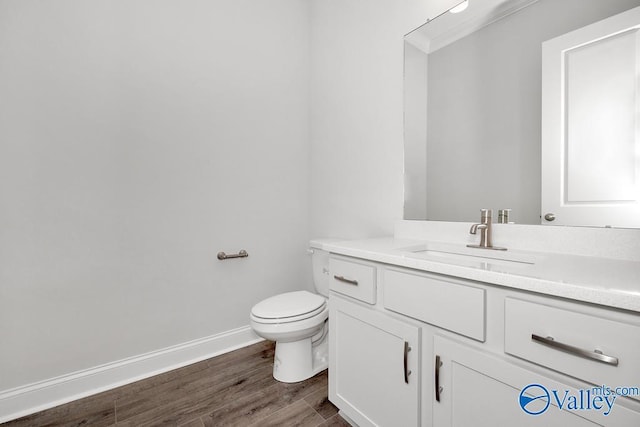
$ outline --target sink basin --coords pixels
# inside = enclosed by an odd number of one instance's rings
[[[472,267],[484,269],[492,269],[492,267],[523,267],[530,266],[535,264],[535,258],[526,254],[511,252],[494,251],[489,249],[478,249],[463,247],[458,247],[454,245],[450,247],[441,247],[431,244],[420,247],[406,248],[405,252],[405,256],[412,258],[423,259],[452,264]]]

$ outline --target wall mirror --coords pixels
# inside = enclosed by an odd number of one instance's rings
[[[405,35],[405,86],[404,90],[405,138],[405,219],[476,222],[481,208],[511,209],[510,220],[516,223],[628,227],[640,227],[640,65],[640,0],[469,0],[467,9],[459,13],[446,13]],[[550,195],[548,185],[556,186],[557,192]],[[604,25],[620,15],[627,16]],[[557,216],[552,222],[546,214]],[[550,207],[545,199],[557,204]]]

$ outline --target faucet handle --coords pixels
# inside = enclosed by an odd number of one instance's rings
[[[509,222],[510,217],[511,209],[502,209],[498,210],[498,223],[504,224],[508,224]]]
[[[484,224],[473,224],[470,229],[470,234],[476,234],[478,229],[486,229],[488,225]]]

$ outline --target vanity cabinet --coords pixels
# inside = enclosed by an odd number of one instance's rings
[[[330,297],[330,341],[329,392],[330,400],[340,408],[342,413],[362,427],[367,426],[399,426],[408,427],[420,425],[420,328],[392,317],[386,314],[347,300],[333,293]]]
[[[440,336],[434,336],[435,367],[434,365],[434,388],[440,388],[437,394],[434,390],[433,415],[434,426],[459,426],[490,427],[503,426],[538,427],[636,426],[640,425],[640,414],[623,407],[614,405],[614,409],[606,416],[601,412],[586,409],[578,410],[559,410],[553,392],[557,392],[559,397],[564,400],[563,406],[569,405],[570,396],[581,396],[581,390],[591,389],[593,385],[577,382],[569,378],[564,382],[528,369],[502,357],[470,347],[461,342]],[[539,415],[529,415],[520,408],[519,401],[521,390],[531,384],[532,397],[543,396],[524,406],[531,412],[536,413],[542,411]],[[587,397],[583,391],[582,397],[585,407]],[[551,394],[547,397],[544,390],[548,390]],[[544,389],[537,386],[544,385]]]
[[[504,352],[595,384],[622,385],[640,386],[640,324],[610,319],[565,308],[560,308],[509,297],[505,301],[505,337]]]
[[[383,305],[387,309],[462,335],[481,341],[485,341],[486,291],[463,281],[427,273],[402,269],[396,269],[387,267],[383,274],[385,284]]]
[[[377,268],[375,264],[361,260],[354,259],[343,257],[332,256],[329,261],[330,279],[330,289],[335,292],[339,293],[370,304],[376,304],[377,282]]]
[[[331,254],[330,274],[356,281],[358,285],[338,280],[330,285],[330,341],[329,398],[345,416],[359,426],[490,427],[514,426],[577,427],[587,426],[640,427],[640,396],[614,397],[609,413],[603,394],[596,396],[601,386],[640,388],[640,316],[628,312],[585,304],[430,272]],[[570,347],[537,341],[535,335]]]

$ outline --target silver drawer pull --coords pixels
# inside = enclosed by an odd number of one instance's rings
[[[348,284],[357,286],[359,281],[355,280],[348,279],[342,276],[334,275],[334,279]]]
[[[536,342],[558,350],[584,358],[611,365],[616,366],[618,365],[618,358],[602,354],[602,352],[598,350],[592,351],[586,350],[563,343],[555,341],[553,337],[542,337],[533,333],[530,338]]]

